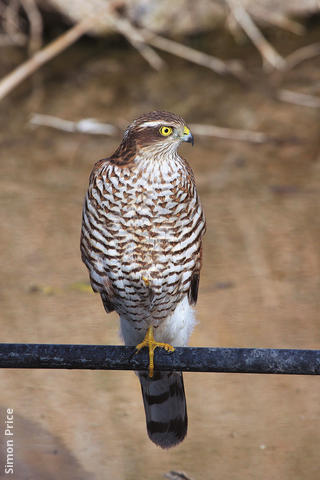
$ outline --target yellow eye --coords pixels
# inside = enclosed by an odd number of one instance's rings
[[[168,136],[172,134],[173,129],[170,127],[166,126],[162,126],[159,130],[160,134],[163,136]]]

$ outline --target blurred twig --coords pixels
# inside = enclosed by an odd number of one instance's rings
[[[159,70],[164,66],[164,62],[161,58],[150,46],[145,43],[145,40],[139,30],[134,27],[128,20],[119,16],[115,14],[109,16],[110,23],[115,27],[116,31],[117,30],[127,38],[129,42],[133,45],[145,59],[154,69]]]
[[[20,0],[21,4],[23,7],[28,18],[30,26],[29,45],[29,55],[34,53],[41,48],[42,43],[43,25],[42,21],[42,17],[35,0]]]
[[[269,10],[262,5],[254,2],[251,6],[250,14],[259,20],[263,20],[265,22],[297,35],[303,35],[305,32],[305,28],[303,25],[296,21],[279,12]]]
[[[292,69],[293,68],[304,61],[315,57],[320,55],[320,42],[317,42],[298,49],[286,57],[286,70]]]
[[[182,44],[167,38],[165,38],[145,29],[141,29],[140,31],[143,35],[144,40],[151,45],[155,47],[199,65],[206,67],[221,75],[231,75],[242,81],[247,80],[248,76],[244,70],[240,62],[236,61],[229,62],[225,62],[218,58]]]
[[[229,7],[234,17],[239,24],[243,29],[259,51],[263,59],[266,64],[278,69],[283,69],[285,66],[285,61],[283,57],[274,49],[272,45],[268,42],[243,6],[241,0],[225,0]]]
[[[277,98],[282,101],[283,101],[297,105],[313,108],[320,108],[320,98],[318,97],[285,89],[282,89],[277,92]]]
[[[38,113],[31,115],[30,123],[34,125],[51,127],[60,130],[72,133],[78,132],[85,133],[103,135],[115,135],[118,130],[114,125],[99,122],[94,119],[87,118],[76,122],[63,119],[53,116],[49,115],[37,114]]]
[[[19,0],[12,0],[8,3],[6,3],[2,0],[0,0],[0,12],[1,28],[2,32],[0,35],[0,47],[15,45],[21,46],[26,44],[28,39],[26,34],[21,31],[19,14],[19,10],[20,4]]]
[[[4,8],[2,13],[4,30],[10,37],[15,35],[20,32],[19,25],[19,16],[18,12],[19,10],[20,4],[19,0],[11,0]]]
[[[266,134],[262,132],[259,132],[247,130],[226,128],[213,125],[194,124],[190,126],[194,134],[222,138],[230,140],[248,142],[253,143],[257,143],[259,144],[274,141],[271,137]]]
[[[34,54],[32,57],[20,65],[0,81],[0,100],[3,98],[26,78],[36,71],[44,64],[53,58],[66,48],[71,45],[85,33],[86,33],[92,24],[93,20],[92,18],[85,18],[62,35],[42,49]]]

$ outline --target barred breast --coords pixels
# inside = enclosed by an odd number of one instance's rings
[[[171,313],[182,298],[188,293],[191,304],[195,302],[201,261],[201,240],[205,227],[203,212],[199,201],[191,169],[176,153],[169,161],[163,162],[155,160],[148,162],[136,162],[135,168],[118,166],[107,160],[98,162],[91,175],[84,206],[81,242],[82,257],[89,271],[93,289],[101,294],[106,311],[116,310],[119,314],[136,323],[141,328],[152,324],[156,326]]]

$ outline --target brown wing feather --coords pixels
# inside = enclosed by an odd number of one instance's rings
[[[189,302],[191,305],[195,305],[197,301],[198,295],[199,284],[200,276],[199,272],[196,272],[192,274],[189,292]]]
[[[200,249],[197,270],[194,271],[191,277],[190,289],[189,290],[188,295],[189,303],[194,306],[197,302],[199,286],[200,276],[200,272],[202,264],[202,243],[200,247]],[[204,223],[203,234],[201,235],[204,235],[206,228],[205,221],[204,219]]]

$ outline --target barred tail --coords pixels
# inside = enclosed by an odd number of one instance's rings
[[[182,372],[155,372],[152,378],[149,377],[147,372],[139,372],[139,376],[144,404],[145,409],[147,430],[150,438],[154,443],[162,448],[169,448],[174,446],[182,441],[186,435],[188,423],[184,388]]]

